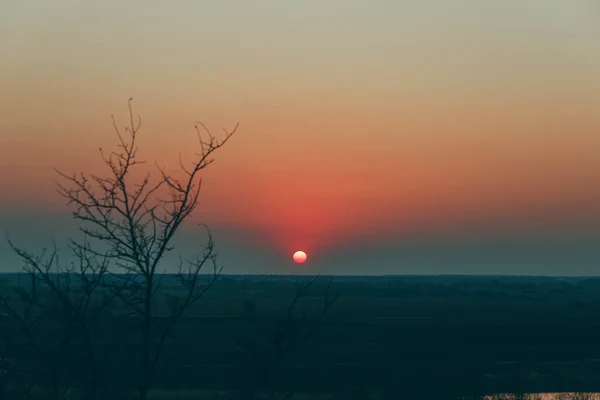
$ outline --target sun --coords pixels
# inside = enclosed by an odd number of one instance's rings
[[[307,259],[307,254],[303,251],[296,251],[293,255],[293,260],[297,263],[299,264],[304,263]]]

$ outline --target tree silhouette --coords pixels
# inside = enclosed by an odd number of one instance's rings
[[[199,142],[199,150],[190,164],[186,165],[179,154],[180,178],[156,164],[157,172],[154,180],[149,172],[137,183],[131,173],[145,162],[137,157],[137,141],[141,123],[141,117],[134,118],[132,99],[128,99],[129,121],[123,133],[112,116],[112,121],[118,140],[117,149],[109,152],[99,149],[107,171],[104,176],[84,173],[69,175],[57,170],[63,182],[58,184],[58,192],[72,209],[72,217],[81,223],[82,240],[69,239],[69,246],[80,262],[79,268],[63,268],[57,261],[56,246],[47,258],[37,257],[9,242],[13,249],[25,263],[34,284],[26,291],[19,292],[27,305],[24,310],[16,310],[5,297],[1,303],[8,314],[20,323],[25,332],[34,333],[31,309],[42,306],[35,296],[36,284],[41,283],[52,295],[70,327],[79,326],[89,362],[93,365],[93,344],[85,342],[91,330],[96,313],[101,313],[112,299],[125,305],[138,328],[134,365],[139,365],[135,378],[139,400],[146,399],[164,345],[174,327],[188,308],[200,299],[218,278],[222,268],[217,264],[218,256],[208,227],[208,239],[201,252],[186,260],[179,258],[175,280],[178,287],[176,294],[164,293],[160,296],[165,274],[162,263],[167,252],[173,250],[173,239],[180,228],[198,206],[203,170],[213,162],[213,154],[227,143],[237,130],[238,124],[220,140],[211,134],[204,124],[198,122],[195,128]],[[158,301],[166,300],[167,315],[159,315]],[[94,301],[100,291],[103,297],[97,305]],[[49,364],[48,370],[55,373],[59,370]],[[40,357],[47,360],[51,357],[40,352]],[[207,267],[211,269],[208,274],[201,273]],[[90,376],[99,376],[97,371]]]

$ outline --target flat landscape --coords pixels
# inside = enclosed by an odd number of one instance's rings
[[[327,278],[322,277],[295,305],[293,318],[310,326],[310,333],[261,384],[264,390],[331,396],[336,398],[451,398],[498,393],[600,391],[600,278],[509,277],[491,276],[384,276],[380,277],[334,277],[329,293],[339,293],[339,298],[320,318]],[[162,360],[154,380],[155,393],[193,391],[232,393],[253,385],[267,366],[278,328],[286,320],[288,307],[294,297],[296,283],[310,278],[285,276],[223,276],[173,331],[165,346]],[[107,353],[118,348],[135,328],[135,318],[119,314],[115,308],[111,324],[103,324],[105,334],[97,335],[99,346],[106,346]],[[11,341],[7,356],[19,363],[20,336],[18,327],[5,316],[0,329]],[[2,276],[2,291],[15,283],[16,275]]]

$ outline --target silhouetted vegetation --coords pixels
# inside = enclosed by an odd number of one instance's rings
[[[149,175],[134,183],[130,172],[143,163],[137,157],[136,137],[142,121],[135,118],[129,101],[129,125],[122,134],[113,118],[119,149],[102,155],[107,175],[58,173],[66,181],[58,187],[81,225],[82,240],[72,239],[68,246],[72,262],[62,263],[56,245],[37,254],[8,242],[24,263],[23,274],[6,274],[0,278],[0,352],[0,399],[127,399],[212,398],[249,400],[306,398],[381,399],[467,399],[538,400],[540,392],[561,392],[555,398],[575,400],[596,398],[592,392],[600,391],[598,338],[600,333],[600,279],[585,278],[485,277],[340,277],[335,280],[316,277],[222,276],[217,253],[209,230],[202,251],[189,259],[180,258],[175,273],[166,273],[165,255],[173,249],[173,238],[198,205],[201,172],[212,163],[212,154],[223,146],[238,127],[218,141],[201,123],[196,127],[200,151],[190,166],[181,161],[179,179],[160,167],[154,182]]]
[[[78,260],[77,265],[66,266],[59,262],[59,252],[56,246],[38,256],[9,242],[13,250],[23,261],[29,284],[15,287],[15,293],[20,300],[18,304],[5,293],[0,298],[0,307],[21,329],[31,354],[28,364],[40,395],[59,400],[74,383],[85,391],[85,397],[94,400],[99,396],[105,373],[120,362],[128,367],[126,382],[135,382],[139,399],[146,400],[164,346],[172,330],[190,306],[196,303],[214,283],[221,271],[210,232],[204,251],[188,259],[179,258],[178,272],[173,276],[179,288],[161,296],[163,272],[168,266],[162,265],[165,254],[173,249],[172,241],[178,230],[197,207],[200,194],[201,172],[213,162],[212,155],[232,137],[238,126],[219,141],[201,122],[196,127],[200,149],[194,161],[187,166],[179,156],[179,177],[157,166],[158,178],[153,178],[148,171],[141,181],[135,181],[131,172],[144,162],[137,157],[137,137],[142,120],[134,117],[130,98],[129,103],[129,123],[123,135],[113,117],[113,124],[118,140],[117,150],[109,152],[99,150],[108,172],[103,176],[90,173],[68,174],[57,171],[65,182],[58,184],[58,191],[72,209],[72,217],[81,223],[82,240],[71,239],[69,245],[73,257]],[[117,360],[111,360],[111,367],[99,359],[95,328],[108,305],[116,301],[127,310],[127,315],[133,317],[132,335],[123,336],[129,340]],[[206,267],[213,269],[210,276],[200,275]],[[160,311],[159,300],[165,303],[167,312]],[[31,394],[32,386],[25,391]],[[111,387],[118,387],[113,380]]]
[[[453,399],[460,398],[480,399],[487,395],[510,393],[516,398],[533,398],[528,393],[551,392],[599,392],[600,382],[598,376],[600,352],[597,342],[600,332],[600,279],[585,278],[489,277],[336,277],[332,284],[325,276],[311,283],[294,307],[292,329],[285,328],[288,310],[299,289],[315,277],[237,276],[226,275],[220,277],[199,303],[194,304],[173,329],[157,365],[149,397],[165,399],[188,393],[188,399],[247,399],[254,385],[257,398],[284,397],[293,390],[295,399],[317,398],[328,399]],[[129,380],[131,356],[127,352],[136,336],[137,317],[115,297],[104,312],[105,319],[95,325],[95,344],[101,365],[103,385],[124,393],[133,388]],[[18,371],[11,374],[12,387],[32,381],[50,382],[42,364],[38,365],[18,322],[5,316],[0,321],[0,330],[11,339],[6,358],[10,358]],[[262,384],[257,385],[262,369],[276,352],[279,332],[297,332],[287,337],[298,338],[311,325],[315,327],[310,338],[284,358],[283,367],[270,369]],[[163,303],[181,287],[175,275],[163,275],[163,288],[157,301]],[[4,275],[7,287],[30,286],[26,275]],[[323,308],[328,285],[330,299],[338,292],[342,293],[323,319],[318,318]],[[69,377],[65,366],[61,386],[74,386],[81,378]],[[14,306],[23,311],[26,301],[13,295]],[[244,314],[244,306],[248,301],[255,305],[254,315]],[[50,351],[57,342],[49,341],[43,343]],[[56,320],[51,331],[59,332],[60,326]],[[570,304],[580,302],[581,306],[575,309]]]

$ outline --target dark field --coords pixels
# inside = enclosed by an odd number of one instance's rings
[[[396,398],[455,398],[459,396],[507,392],[600,391],[600,279],[575,278],[424,276],[398,277],[335,277],[331,289],[340,293],[339,299],[318,322],[310,339],[278,368],[267,386],[284,390],[297,386],[299,393],[332,394],[341,399]],[[224,392],[236,391],[256,380],[260,367],[257,358],[247,345],[268,346],[294,295],[295,277],[223,276],[174,331],[165,348],[164,357],[154,383],[155,389],[176,390],[201,389]],[[115,309],[98,340],[109,353],[116,343],[126,341],[134,320]],[[12,341],[7,355],[18,361],[22,349],[17,326],[4,317],[0,329]],[[298,303],[297,310],[310,316],[321,307],[323,285],[318,285]],[[0,277],[4,292],[17,280],[15,275]]]

